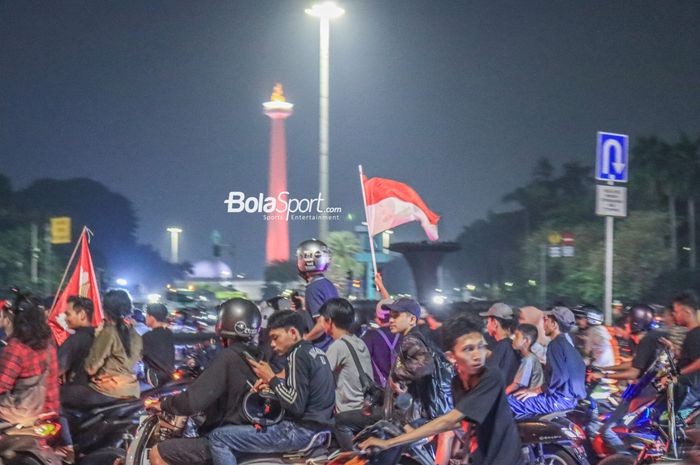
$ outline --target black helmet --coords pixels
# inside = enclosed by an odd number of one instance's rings
[[[304,275],[311,272],[317,272],[321,273],[327,270],[331,261],[331,251],[325,243],[316,239],[311,239],[303,242],[298,246],[296,254],[297,256],[297,268],[300,274]]]
[[[603,324],[604,319],[604,315],[602,311],[594,305],[588,304],[585,304],[578,306],[573,310],[576,317],[579,318],[586,318],[589,325],[599,325]]]
[[[628,308],[628,312],[630,324],[630,329],[632,333],[636,333],[649,330],[654,319],[654,314],[652,309],[648,305],[642,304],[634,304]]]
[[[258,307],[252,302],[246,299],[240,298],[234,298],[226,301],[220,305],[216,327],[217,336],[229,338],[238,338],[246,340],[252,339],[258,332],[261,326],[262,317]]]
[[[258,425],[263,427],[273,425],[281,421],[285,412],[275,394],[271,391],[251,392],[246,394],[243,400],[243,413],[247,420],[254,425]]]

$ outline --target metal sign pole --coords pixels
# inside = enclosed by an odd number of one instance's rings
[[[612,325],[612,304],[613,282],[613,255],[614,233],[614,218],[608,215],[605,219],[606,223],[605,238],[605,267],[604,290],[604,303],[605,319],[606,325]]]
[[[598,132],[596,148],[596,180],[606,182],[608,186],[596,185],[596,214],[606,218],[605,227],[605,260],[604,299],[603,306],[605,314],[605,321],[607,325],[612,325],[613,271],[614,245],[614,217],[627,217],[627,194],[626,187],[616,186],[614,182],[627,183],[629,174],[629,139],[627,135],[604,132]]]

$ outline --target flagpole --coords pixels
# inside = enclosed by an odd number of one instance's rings
[[[362,165],[358,165],[361,187],[363,199],[363,204],[365,212],[370,248],[372,264],[374,273],[373,272],[373,276],[377,273],[377,269],[373,238],[373,236],[370,230],[369,218],[368,217],[367,205],[366,194],[363,179],[363,172]],[[378,290],[378,288],[375,282],[375,286]]]
[[[55,306],[58,298],[61,292],[66,276],[68,272],[79,247],[83,239],[83,235],[87,227],[84,227],[83,231],[81,231],[80,238],[77,242],[75,247],[70,258],[67,266],[65,269],[53,301],[51,308],[52,311]]]

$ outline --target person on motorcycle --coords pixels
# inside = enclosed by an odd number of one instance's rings
[[[313,319],[314,324],[304,336],[304,340],[311,341],[316,347],[326,350],[333,340],[325,332],[323,322],[319,314],[321,306],[329,299],[339,297],[337,289],[330,280],[325,277],[323,273],[329,268],[331,261],[331,251],[325,243],[316,239],[312,239],[302,242],[297,249],[297,268],[300,275],[307,283],[305,294],[305,303],[306,309]]]
[[[545,312],[544,326],[546,335],[552,339],[547,348],[547,364],[545,368],[545,375],[546,383],[541,388],[534,390],[522,390],[507,398],[516,418],[526,418],[571,409],[577,405],[578,401],[586,396],[585,384],[586,372],[586,367],[580,354],[573,346],[567,337],[567,333],[575,323],[575,318],[573,313],[568,307],[557,306]]]
[[[370,354],[364,342],[350,332],[355,320],[355,310],[347,299],[335,298],[326,302],[321,309],[326,331],[334,340],[326,353],[336,380],[335,403],[335,436],[342,450],[348,451],[352,449],[352,439],[354,434],[380,419],[380,415],[375,415],[369,410],[370,406],[366,406],[360,370],[367,376],[371,376],[372,368]]]
[[[690,408],[700,400],[700,324],[697,317],[698,305],[697,297],[693,293],[685,292],[674,297],[672,301],[675,321],[681,326],[686,328],[687,332],[678,356],[678,367],[680,374],[678,381],[678,395],[677,404],[680,408]],[[671,349],[675,348],[672,342],[666,339],[662,339],[662,343],[666,344]]]
[[[538,340],[531,346],[531,351],[535,354],[542,365],[546,365],[546,348],[549,342],[549,338],[545,334],[543,323],[544,321],[544,313],[539,309],[532,306],[525,306],[520,309],[518,320],[519,324],[529,324],[535,326],[538,331]]]
[[[223,348],[219,351],[214,359],[185,392],[171,396],[162,398],[150,406],[154,409],[181,416],[190,416],[203,411],[205,418],[204,423],[198,428],[199,438],[172,438],[159,443],[156,447],[152,448],[149,456],[151,465],[173,465],[212,464],[208,435],[216,428],[225,425],[240,425],[249,423],[243,412],[243,400],[256,378],[252,370],[241,354],[245,351],[255,357],[259,356],[259,352],[252,342],[261,325],[261,315],[256,305],[248,300],[235,297],[220,304],[216,326],[216,332]]]
[[[394,394],[409,393],[413,401],[406,419],[412,428],[448,412],[453,406],[451,394],[448,385],[437,390],[430,389],[438,379],[436,358],[440,357],[447,363],[439,348],[421,331],[417,324],[421,313],[421,308],[418,302],[409,298],[400,298],[392,303],[383,305],[382,309],[390,311],[390,332],[401,335],[398,352],[390,373],[389,385]],[[436,463],[445,463],[448,458],[450,435],[441,435],[438,439],[438,446]]]
[[[69,296],[67,300],[67,307],[65,313],[65,319],[67,326],[75,332],[67,338],[58,350],[59,373],[64,385],[77,384],[87,385],[90,379],[84,368],[84,362],[90,352],[95,336],[95,329],[92,325],[94,306],[93,301],[89,298],[77,296]]]
[[[214,465],[236,465],[240,454],[289,452],[305,447],[314,435],[321,431],[330,431],[333,427],[333,409],[335,405],[335,384],[329,362],[324,352],[303,338],[305,326],[301,315],[293,311],[281,311],[272,315],[267,322],[272,349],[279,355],[287,355],[289,370],[279,374],[274,373],[269,363],[247,360],[258,379],[253,389],[257,391],[269,389],[276,395],[285,412],[285,416],[281,422],[267,426],[262,432],[251,425],[228,425],[217,428],[208,435]]]
[[[512,325],[515,323],[513,310],[510,306],[504,303],[496,303],[491,306],[487,312],[479,313],[479,316],[487,317],[487,331],[496,341],[491,350],[491,354],[486,363],[503,373],[506,385],[510,385],[519,367],[519,362],[518,357],[512,345],[511,335]]]
[[[452,393],[455,400],[455,407],[447,413],[409,432],[389,439],[369,438],[358,445],[361,450],[370,449],[387,450],[404,446],[434,435],[453,430],[460,423],[474,424],[477,448],[471,455],[472,465],[522,465],[523,461],[518,430],[506,398],[503,379],[497,369],[486,365],[487,347],[479,325],[466,316],[460,316],[445,322],[443,337],[447,357],[455,366],[456,374],[452,381]],[[395,463],[398,454],[391,455],[392,461],[387,457],[391,451],[387,451],[376,463]]]
[[[139,384],[133,370],[141,358],[142,340],[136,331],[124,321],[124,317],[132,308],[131,296],[124,290],[118,289],[107,291],[103,300],[105,315],[104,327],[96,337],[84,364],[85,372],[91,377],[88,385],[67,385],[61,391],[61,403],[68,408],[83,410],[113,403],[119,399],[138,399],[140,394]]]
[[[175,359],[174,337],[172,332],[168,326],[168,318],[169,312],[165,305],[156,303],[146,305],[146,325],[151,329],[142,336],[143,342],[143,361],[146,372],[146,379],[151,386],[159,386],[164,384],[170,380],[174,369]]]
[[[652,324],[654,320],[653,310],[648,305],[642,304],[635,304],[630,307],[628,313],[628,323],[630,328],[631,334],[639,339],[639,341],[636,353],[631,363],[624,363],[605,368],[606,374],[596,373],[592,373],[589,377],[594,380],[598,380],[604,377],[609,379],[618,380],[636,380],[653,364],[656,359],[658,350],[661,348],[660,341],[667,334],[661,330],[651,330]]]
[[[619,357],[616,352],[612,334],[608,330],[603,324],[604,318],[603,312],[593,305],[586,304],[578,307],[574,312],[576,316],[576,323],[579,329],[579,333],[584,336],[584,344],[582,350],[582,354],[587,365],[599,369],[610,367],[616,365],[616,361]]]
[[[33,423],[40,413],[59,412],[59,395],[57,354],[52,343],[52,334],[45,316],[44,310],[36,299],[18,293],[13,303],[0,309],[0,325],[8,336],[7,345],[0,355],[0,419],[6,422],[20,424]]]
[[[521,324],[516,329],[512,345],[514,349],[520,353],[520,364],[517,372],[511,384],[507,386],[505,391],[508,395],[520,389],[533,389],[538,388],[542,385],[544,377],[543,369],[536,355],[530,351],[532,346],[536,341],[538,334],[536,326],[528,324]]]

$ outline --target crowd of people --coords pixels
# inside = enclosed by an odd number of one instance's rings
[[[600,392],[608,393],[644,375],[662,347],[672,351],[680,369],[678,406],[689,407],[700,399],[700,330],[697,300],[692,293],[679,294],[663,311],[639,303],[617,313],[615,324],[605,327],[603,313],[591,304],[572,308],[561,304],[542,310],[530,306],[517,309],[498,301],[484,312],[458,314],[441,323],[430,317],[416,300],[408,298],[391,299],[379,273],[374,280],[382,296],[370,325],[358,325],[358,313],[351,302],[338,296],[337,288],[324,275],[332,258],[324,242],[313,240],[302,243],[297,251],[299,272],[307,283],[303,298],[269,300],[265,316],[252,301],[236,297],[220,305],[216,329],[220,348],[205,369],[184,392],[154,401],[151,408],[179,416],[201,415],[196,438],[168,438],[149,451],[152,465],[188,465],[192,463],[235,465],[244,454],[286,452],[303,448],[318,432],[331,430],[340,450],[373,449],[382,463],[395,463],[404,445],[437,435],[436,463],[447,464],[455,448],[455,430],[460,428],[475,440],[470,463],[509,465],[524,463],[516,421],[574,408],[587,395],[586,384],[595,381]],[[168,310],[162,303],[145,306],[145,318],[134,314],[128,292],[114,289],[103,294],[104,325],[92,327],[94,303],[85,297],[70,296],[64,318],[72,333],[59,347],[54,343],[44,310],[37,300],[24,295],[1,307],[0,327],[6,335],[6,345],[0,355],[0,419],[19,423],[45,412],[57,412],[66,426],[60,444],[68,461],[72,452],[68,414],[70,409],[87,409],[125,399],[137,399],[143,391],[168,382],[174,365],[173,333],[168,328]],[[272,393],[285,411],[282,420],[268,425],[253,424],[244,407],[248,393]],[[406,433],[388,439],[372,438],[353,444],[353,437],[365,427],[392,414],[400,415]],[[623,443],[609,427],[600,433],[611,448],[622,451]],[[395,409],[399,398],[410,399],[408,407]]]

